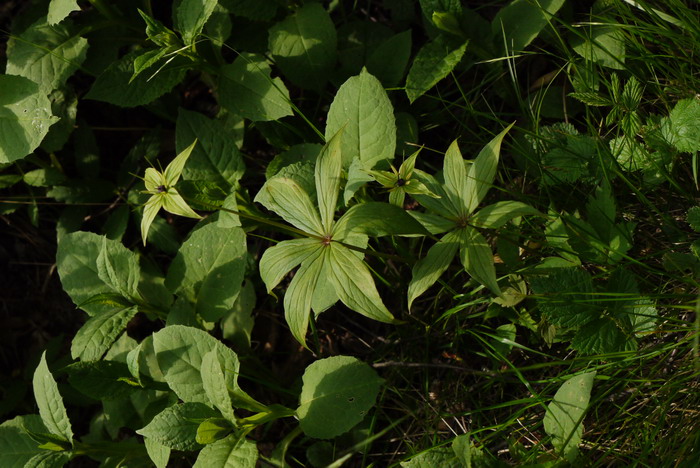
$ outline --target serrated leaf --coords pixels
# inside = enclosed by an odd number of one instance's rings
[[[409,71],[406,81],[406,93],[411,103],[428,91],[451,72],[460,61],[466,49],[468,41],[454,47],[444,36],[440,35],[432,41],[423,46],[419,51],[414,60]]]
[[[429,249],[427,254],[414,265],[412,271],[412,278],[408,288],[408,305],[409,311],[414,300],[434,284],[449,266],[457,252],[460,246],[459,232],[455,230],[448,233],[438,242]]]
[[[371,74],[379,79],[385,87],[395,87],[400,83],[403,77],[410,57],[412,41],[411,34],[411,30],[407,30],[391,37],[383,42],[371,53],[367,59],[366,65],[367,69]]]
[[[124,308],[115,308],[106,312],[102,312],[92,317],[79,329],[74,338],[71,345],[71,354],[74,359],[80,359],[84,361],[90,361],[99,360],[119,336],[126,328],[129,321],[135,316],[138,311],[137,307],[133,306]]]
[[[55,25],[67,17],[71,12],[81,10],[76,0],[51,0],[49,4],[47,19],[49,25]]]
[[[109,240],[103,236],[99,254],[96,261],[99,278],[106,284],[124,297],[130,299],[139,297],[138,288],[140,277],[140,270],[138,256],[123,246],[120,242]]]
[[[684,152],[694,152],[700,150],[700,101],[696,98],[689,98],[677,102],[670,114],[668,120],[668,124],[662,129],[670,143],[678,150]]]
[[[604,316],[587,323],[579,329],[571,342],[571,347],[579,351],[582,355],[605,354],[634,350],[636,346],[635,340],[629,336],[623,331],[612,317]]]
[[[37,83],[21,76],[7,75],[0,75],[0,87],[3,91],[0,100],[0,163],[9,163],[23,158],[35,150],[40,144],[49,131],[49,127],[59,120],[52,115],[51,103]]]
[[[231,400],[227,388],[223,370],[216,350],[212,350],[203,356],[200,370],[203,387],[206,394],[210,401],[221,413],[226,418],[230,421],[235,423],[236,419],[234,414]]]
[[[48,432],[39,415],[29,415],[25,416],[17,416],[0,424],[0,466],[8,468],[23,468],[27,462],[35,456],[44,450],[37,448],[37,443],[27,434],[27,430],[34,432]]]
[[[341,141],[344,130],[344,126],[328,141],[321,151],[316,162],[315,173],[315,183],[317,195],[317,200],[323,229],[325,234],[329,233],[333,224],[335,211],[340,187],[342,168]]]
[[[315,249],[301,264],[301,266],[294,276],[285,293],[284,300],[285,319],[293,335],[298,342],[305,346],[305,337],[309,321],[309,316],[313,295],[328,253],[328,249]]]
[[[371,169],[380,161],[393,159],[396,145],[396,128],[392,105],[381,83],[364,68],[359,75],[349,78],[338,90],[328,112],[325,135],[328,141],[342,128],[341,149],[344,169],[348,169],[354,160],[358,158],[361,169]],[[349,177],[348,186],[353,181]]]
[[[340,300],[351,309],[365,316],[381,322],[390,323],[396,321],[383,303],[370,273],[363,261],[355,255],[348,248],[333,242],[329,247],[328,264],[332,282]]]
[[[265,121],[276,120],[292,114],[290,103],[289,92],[280,78],[272,78],[270,66],[260,54],[241,53],[232,64],[224,65],[221,69],[219,84],[219,94],[220,104],[229,110],[248,119],[255,121]]]
[[[239,388],[237,382],[240,364],[238,358],[234,352],[203,330],[179,325],[171,325],[159,331],[153,335],[153,347],[155,351],[158,365],[169,387],[185,402],[211,403],[204,390],[200,370],[203,357],[213,350],[217,351],[225,379],[227,388],[232,392],[242,392]]]
[[[480,210],[471,217],[469,221],[471,225],[482,228],[495,229],[499,228],[509,221],[515,218],[527,215],[544,216],[542,213],[533,207],[524,203],[516,201],[501,201],[485,207]]]
[[[536,277],[531,280],[531,286],[534,293],[538,295],[537,302],[540,309],[553,324],[568,327],[581,326],[597,318],[593,296],[593,285],[590,275],[584,270],[577,268],[559,268],[553,273],[545,277]]]
[[[298,239],[283,241],[274,246],[267,249],[261,258],[259,264],[260,275],[266,286],[269,294],[275,286],[277,286],[284,276],[312,255],[317,250],[322,249],[322,245],[317,239],[302,238],[304,239]]]
[[[544,425],[546,433],[552,436],[552,442],[557,452],[572,462],[578,451],[578,446],[582,439],[583,428],[582,419],[588,405],[596,371],[576,375],[565,382],[556,393],[552,402],[548,405],[544,420]]]
[[[181,109],[178,111],[176,142],[177,152],[183,151],[193,141],[198,141],[189,158],[182,174],[184,180],[202,180],[215,182],[225,187],[233,187],[245,172],[243,157],[236,145],[236,139],[234,133],[219,120],[212,120],[199,113]]]
[[[109,103],[121,107],[133,107],[148,104],[171,90],[174,86],[182,81],[186,71],[184,59],[178,57],[166,64],[156,63],[138,75],[134,80],[130,82],[134,69],[134,61],[141,51],[133,51],[114,62],[97,78],[85,98]]]
[[[476,209],[491,187],[495,176],[500,154],[500,149],[503,139],[508,131],[513,127],[514,123],[512,123],[497,135],[483,148],[470,166],[467,172],[467,199],[466,201],[467,213],[471,213]]]
[[[316,361],[307,367],[302,378],[303,382],[297,414],[302,429],[307,436],[322,439],[329,439],[346,432],[362,420],[375,402],[382,381],[371,367],[355,358],[347,356],[337,356]]]
[[[495,294],[501,296],[501,291],[498,285],[496,276],[493,253],[487,241],[477,230],[467,226],[461,230],[461,242],[460,253],[461,261],[468,274],[482,284],[486,286]]]
[[[269,49],[276,63],[291,82],[302,88],[320,91],[326,82],[329,74],[336,61],[337,38],[334,24],[329,15],[322,5],[318,3],[307,3],[286,18],[269,29]]]
[[[206,321],[216,321],[232,308],[241,286],[246,265],[247,253],[245,232],[240,228],[220,228],[217,223],[210,223],[194,231],[184,242],[170,266],[165,282],[166,287],[172,292],[186,298],[196,305],[196,310]]]
[[[182,404],[178,404],[165,409],[154,417],[148,425],[136,431],[139,435],[150,438],[163,445],[172,449],[190,451],[198,449],[202,446],[195,441],[198,427],[201,422],[216,415],[214,411],[202,403],[187,402]]]
[[[258,457],[258,451],[255,443],[239,436],[232,434],[226,438],[217,441],[204,447],[199,454],[193,468],[255,468]]]
[[[46,93],[58,88],[77,70],[85,59],[88,47],[88,41],[78,35],[72,25],[67,22],[63,24],[52,26],[47,23],[45,16],[27,28],[18,36],[11,36],[7,48],[7,59],[6,74],[23,76],[39,84],[40,88]]]
[[[425,235],[429,233],[419,222],[400,207],[390,204],[378,202],[369,202],[352,206],[337,222],[333,230],[334,239],[340,240],[352,233],[358,233],[367,235],[371,237],[378,237],[392,235],[408,235],[415,234]]]
[[[526,0],[514,0],[506,6],[500,9],[492,23],[492,32],[496,42],[504,45],[506,51],[518,53],[526,48],[549,23],[551,19],[564,4],[564,0],[540,0],[533,2]]]
[[[51,434],[57,435],[72,445],[73,435],[71,424],[66,411],[61,394],[59,393],[57,384],[52,375],[48,367],[46,360],[46,353],[44,352],[34,373],[33,380],[33,389],[36,402],[39,409],[39,413],[44,424]]]
[[[282,217],[286,221],[301,230],[321,236],[325,234],[318,211],[312,202],[307,192],[294,180],[284,177],[274,177],[265,183],[256,196],[254,201],[259,202]]]
[[[200,35],[205,24],[218,3],[218,0],[178,0],[173,7],[175,24],[176,29],[180,32],[184,43],[189,45],[193,44],[196,38]]]

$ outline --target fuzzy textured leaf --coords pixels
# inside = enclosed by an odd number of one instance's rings
[[[150,438],[163,445],[172,449],[189,451],[198,449],[202,446],[195,441],[197,430],[201,422],[216,415],[214,411],[204,404],[191,402],[182,403],[167,408],[153,418],[150,423],[136,432],[146,438]]]
[[[241,438],[235,435],[231,435],[223,439],[217,441],[204,447],[199,454],[193,468],[255,468],[258,457],[258,451],[255,443],[244,438]]]
[[[382,380],[371,367],[353,357],[345,356],[336,356],[316,361],[307,367],[302,379],[303,383],[297,415],[302,429],[307,436],[322,439],[330,439],[348,431],[363,419],[369,409],[374,405]]]
[[[118,293],[127,299],[139,297],[138,286],[140,278],[140,270],[138,256],[117,241],[108,240],[106,237],[102,237],[102,243],[99,254],[96,261],[99,278]]]
[[[99,360],[124,330],[125,330],[128,323],[135,315],[139,310],[135,307],[115,308],[106,312],[102,312],[90,318],[78,331],[73,339],[71,346],[71,354],[74,359],[80,359],[84,361],[92,361]]]

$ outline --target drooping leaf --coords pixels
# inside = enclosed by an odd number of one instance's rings
[[[320,3],[308,3],[269,29],[269,49],[276,63],[291,82],[303,88],[320,91],[327,80],[328,75],[336,61],[336,54],[337,40],[335,27],[329,15]]]
[[[515,218],[527,215],[544,216],[543,214],[533,207],[524,203],[516,201],[501,201],[485,207],[481,209],[470,218],[470,224],[476,227],[492,229],[496,229],[501,227],[511,220]]]
[[[284,177],[274,177],[266,182],[256,196],[255,201],[261,203],[279,215],[286,221],[301,230],[321,236],[325,234],[318,211],[312,202],[307,192],[295,180]]]
[[[196,442],[197,429],[201,422],[216,415],[214,411],[202,403],[188,402],[169,407],[155,416],[148,425],[136,431],[140,435],[154,440],[160,444],[175,450],[182,450],[189,451],[198,449],[202,446]]]
[[[390,235],[404,235],[419,234],[424,235],[428,234],[425,228],[413,217],[400,207],[390,204],[378,202],[368,202],[352,206],[337,222],[333,230],[334,238],[342,239],[351,233],[359,233],[374,237],[378,237]]]
[[[123,246],[120,242],[108,240],[106,237],[102,237],[102,243],[99,254],[96,261],[99,278],[118,293],[124,297],[129,299],[139,297],[138,288],[140,277],[140,270],[138,256]]]
[[[379,80],[364,69],[359,75],[350,78],[339,88],[329,110],[325,132],[328,141],[342,128],[341,149],[344,169],[348,169],[353,160],[358,159],[362,169],[371,169],[380,161],[393,159],[396,145],[396,128],[392,105]]]
[[[316,361],[308,366],[302,378],[303,382],[297,414],[302,429],[307,436],[322,439],[330,439],[348,431],[363,419],[370,408],[374,405],[382,380],[371,367],[353,357],[345,356],[336,356]]]
[[[341,179],[342,166],[341,143],[344,127],[343,127],[328,141],[321,151],[316,162],[315,175],[315,183],[317,195],[317,200],[323,229],[325,233],[329,233],[334,219]]]
[[[245,269],[247,254],[245,232],[240,228],[220,228],[217,223],[210,223],[194,231],[182,245],[168,271],[165,284],[170,291],[187,299],[196,305],[196,310],[205,320],[216,321],[232,308],[241,286]]]
[[[51,0],[49,4],[47,19],[49,25],[55,25],[65,19],[72,11],[81,10],[76,0]]]
[[[289,92],[280,78],[272,78],[270,67],[262,55],[249,53],[241,53],[232,64],[224,65],[221,69],[219,85],[219,97],[221,105],[233,112],[253,121],[263,121],[276,120],[292,114],[290,103]]]
[[[128,323],[135,315],[138,311],[136,306],[121,308],[114,308],[108,311],[97,314],[89,319],[78,331],[73,339],[71,346],[71,354],[74,359],[80,359],[84,361],[90,361],[99,360],[124,330],[125,330]]]
[[[88,41],[80,36],[70,22],[66,22],[59,25],[52,26],[47,23],[47,18],[43,17],[30,26],[17,37],[11,36],[8,42],[6,74],[11,75],[18,75],[23,76],[39,84],[40,88],[47,94],[55,89],[59,88],[80,66],[85,59],[88,47]]]
[[[518,53],[526,48],[539,34],[547,25],[551,19],[564,4],[564,0],[540,0],[533,2],[526,0],[514,0],[506,6],[500,9],[492,23],[492,31],[495,42],[503,45],[506,51]]]
[[[41,91],[38,84],[24,77],[11,75],[0,75],[0,87],[3,91],[0,97],[0,163],[9,163],[23,158],[35,150],[49,131],[49,127],[59,120],[52,115],[51,104],[45,92]]]
[[[564,383],[556,393],[552,402],[548,405],[544,420],[544,425],[546,433],[552,436],[552,443],[559,454],[571,461],[575,458],[582,439],[583,428],[582,419],[588,405],[596,371],[592,371],[572,377]]]
[[[231,187],[238,181],[245,171],[243,157],[236,145],[236,139],[233,132],[218,120],[212,120],[199,113],[182,109],[178,111],[176,148],[179,153],[194,141],[198,142],[194,148],[183,170],[183,180],[204,180],[218,183],[227,188]]]
[[[289,327],[291,332],[298,342],[305,346],[305,337],[308,327],[310,310],[314,292],[326,259],[328,255],[328,249],[315,249],[301,264],[300,268],[295,274],[285,293],[284,300],[285,319]]]
[[[406,80],[406,93],[411,103],[421,96],[449,74],[460,61],[467,47],[467,41],[455,47],[444,36],[440,35],[432,41],[422,47],[413,61]]]
[[[170,91],[174,86],[182,81],[186,71],[184,59],[177,57],[168,63],[156,63],[139,74],[134,80],[130,81],[134,70],[134,62],[141,52],[134,50],[117,61],[113,62],[96,80],[85,98],[109,103],[121,107],[134,107],[147,104],[151,102]]]
[[[258,457],[258,450],[255,443],[246,439],[233,434],[206,446],[200,452],[193,468],[255,468]]]
[[[322,244],[317,239],[302,238],[304,239],[298,239],[283,241],[274,246],[267,249],[261,258],[259,264],[260,275],[264,282],[269,293],[282,279],[290,271],[311,256],[313,252],[321,248]]]
[[[65,408],[62,397],[58,390],[58,386],[49,369],[46,360],[45,352],[44,352],[34,373],[33,380],[33,389],[36,402],[39,409],[39,413],[44,424],[51,434],[61,437],[64,441],[69,442],[72,446],[73,436],[72,427]]]
[[[204,389],[200,370],[203,357],[213,350],[217,351],[227,386],[231,392],[240,392],[237,381],[239,370],[239,360],[234,352],[203,330],[179,325],[171,325],[159,331],[153,335],[153,347],[155,351],[158,365],[169,387],[185,402],[211,403]]]
[[[482,149],[477,157],[470,166],[467,172],[467,201],[466,201],[468,213],[472,213],[477,207],[483,199],[491,187],[495,176],[500,154],[500,149],[502,141],[506,134],[512,127],[515,123],[512,123],[497,135]]]
[[[233,411],[232,403],[227,389],[223,371],[216,350],[212,350],[203,356],[200,370],[202,382],[205,392],[210,401],[221,413],[226,418],[230,421],[235,423],[236,420]]]
[[[495,294],[499,296],[502,294],[497,282],[493,256],[493,253],[486,239],[475,229],[468,226],[461,230],[461,242],[460,253],[461,261],[467,273],[479,282],[487,287]]]
[[[368,269],[362,261],[347,248],[336,243],[332,243],[329,248],[328,260],[332,283],[340,300],[351,309],[365,316],[378,321],[390,323],[395,319],[383,303]]]
[[[181,33],[184,44],[192,44],[202,31],[205,24],[211,15],[218,2],[217,0],[178,0],[173,7],[175,24],[176,29]]]
[[[421,259],[413,266],[412,273],[412,278],[408,288],[408,305],[409,311],[414,300],[434,284],[449,266],[457,252],[460,246],[460,240],[458,231],[454,230],[449,232],[437,243],[431,247],[425,257]]]

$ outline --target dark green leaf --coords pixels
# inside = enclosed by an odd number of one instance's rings
[[[197,430],[201,422],[216,415],[214,411],[204,404],[188,402],[169,407],[154,417],[150,423],[136,432],[146,438],[150,438],[171,449],[188,451],[200,449],[201,445],[196,442]]]

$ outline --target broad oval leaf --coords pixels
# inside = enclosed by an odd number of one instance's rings
[[[74,359],[80,359],[84,361],[92,361],[99,360],[126,328],[129,321],[135,316],[138,311],[136,306],[122,308],[115,308],[106,312],[102,312],[92,317],[79,329],[74,338],[71,345],[71,354]]]
[[[217,415],[214,411],[202,403],[187,402],[182,404],[177,404],[165,409],[154,417],[148,425],[136,431],[140,435],[154,440],[160,444],[172,449],[189,451],[201,448],[200,444],[196,442],[197,430],[201,422]]]
[[[307,436],[322,439],[330,439],[346,432],[362,420],[368,411],[375,403],[382,380],[371,367],[355,358],[348,356],[336,356],[316,361],[308,366],[302,378],[303,382],[297,414],[302,429]]]
[[[430,233],[417,220],[401,208],[392,204],[377,202],[369,202],[352,206],[337,222],[333,231],[334,239],[341,240],[351,233],[358,233],[367,235],[371,237],[377,237],[391,235],[426,235]]]
[[[460,246],[458,231],[450,231],[442,239],[431,247],[425,257],[421,259],[413,266],[412,273],[412,278],[408,288],[408,309],[410,309],[414,300],[434,284],[449,266],[457,252]]]
[[[406,81],[406,93],[411,103],[421,96],[449,74],[460,61],[467,47],[467,41],[457,46],[453,46],[446,37],[440,34],[437,38],[422,47],[415,58],[409,71]]]
[[[49,131],[49,127],[59,120],[52,115],[51,104],[45,93],[41,91],[37,83],[21,76],[5,75],[0,75],[0,87],[3,91],[0,97],[0,163],[9,163],[23,158],[35,150],[40,144]]]
[[[337,37],[335,27],[329,15],[320,3],[307,3],[282,21],[269,29],[269,49],[276,63],[291,82],[302,88],[320,91],[323,87],[332,68],[336,61]]]
[[[224,65],[221,69],[219,84],[219,97],[221,105],[234,113],[254,121],[263,121],[276,120],[292,114],[289,93],[283,82],[278,78],[272,78],[270,67],[262,55],[248,53],[241,53],[232,64]]]
[[[255,468],[258,457],[258,451],[255,443],[239,436],[234,434],[205,446],[200,452],[193,468]]]
[[[265,183],[256,196],[254,201],[261,203],[267,208],[281,216],[284,220],[301,230],[321,236],[325,234],[318,211],[312,202],[307,192],[293,179],[278,176],[272,178]]]
[[[43,352],[33,376],[33,389],[36,402],[39,409],[39,413],[44,424],[51,434],[59,436],[72,445],[73,441],[73,433],[70,421],[56,382],[48,367],[46,360],[46,352]]]
[[[582,440],[583,426],[582,422],[584,413],[587,409],[596,372],[592,371],[575,376],[564,382],[556,393],[552,402],[548,405],[544,420],[545,432],[552,437],[552,442],[557,452],[573,462],[578,450],[578,446]]]
[[[260,275],[266,285],[268,293],[272,291],[287,273],[300,264],[313,254],[313,252],[322,248],[322,244],[317,239],[302,238],[304,239],[298,239],[283,241],[265,251],[260,259],[259,266]]]

